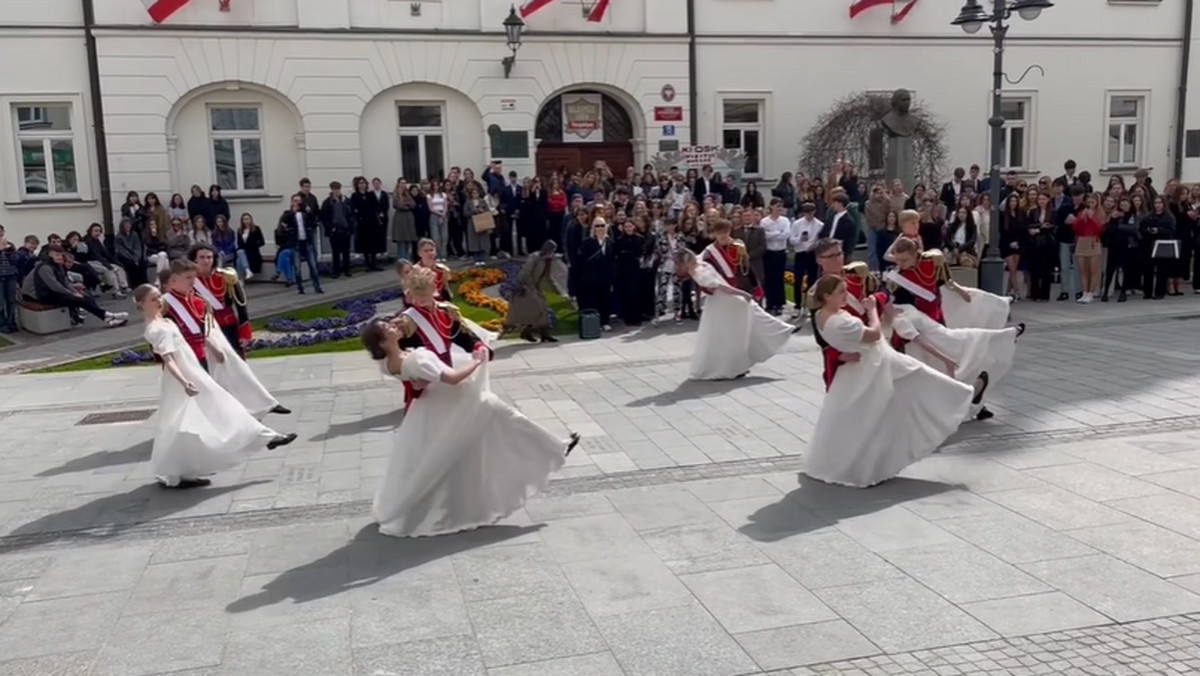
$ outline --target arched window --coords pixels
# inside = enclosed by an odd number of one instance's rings
[[[583,90],[569,92],[564,95],[597,94],[601,95],[601,126],[603,133],[603,138],[606,143],[619,142],[628,142],[634,138],[634,126],[627,110],[615,99],[603,93]],[[539,113],[535,129],[535,137],[543,143],[563,143],[563,133],[562,94],[548,100],[542,107]]]

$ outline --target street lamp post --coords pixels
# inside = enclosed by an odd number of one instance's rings
[[[510,15],[503,21],[506,38],[506,45],[512,53],[501,60],[505,79],[509,78],[515,64],[517,52],[521,45],[522,33],[525,25],[514,6],[510,6]]]
[[[1004,291],[1004,263],[999,251],[999,232],[1001,215],[1003,211],[1001,200],[1001,167],[1003,163],[1004,139],[1003,135],[1002,92],[1004,78],[1003,61],[1004,43],[1009,27],[1009,21],[1014,13],[1026,20],[1037,19],[1042,10],[1054,6],[1050,0],[992,0],[993,6],[990,13],[981,6],[979,0],[967,0],[958,17],[951,22],[969,34],[976,34],[987,24],[993,39],[992,106],[988,124],[991,130],[989,185],[991,208],[988,230],[988,243],[979,270],[979,287],[986,291],[1002,295]]]

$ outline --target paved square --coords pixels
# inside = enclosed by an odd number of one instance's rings
[[[220,475],[204,490],[168,493],[153,485],[146,466],[154,421],[79,426],[86,414],[154,408],[159,375],[153,367],[0,378],[0,671],[8,675],[271,675],[699,676],[852,674],[1192,674],[1200,672],[1200,431],[1196,306],[1189,300],[1141,306],[1017,307],[1017,318],[1029,322],[1014,371],[988,398],[996,419],[968,425],[939,453],[878,488],[862,491],[820,485],[798,474],[822,397],[817,354],[806,334],[741,382],[696,384],[683,382],[694,334],[670,329],[546,347],[508,346],[491,368],[494,389],[553,432],[583,431],[586,440],[544,492],[499,527],[439,538],[403,540],[380,537],[370,522],[369,505],[401,419],[402,392],[360,353],[254,360],[259,376],[296,414],[270,421],[301,440]]]

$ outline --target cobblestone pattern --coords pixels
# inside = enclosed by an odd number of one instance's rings
[[[1036,676],[1053,674],[1057,676],[1134,676],[1145,673],[1159,676],[1192,675],[1200,673],[1200,613],[1125,624],[1111,625],[993,641],[802,667],[792,671],[793,676],[899,676]]]

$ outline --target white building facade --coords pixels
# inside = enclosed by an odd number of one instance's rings
[[[492,158],[523,175],[606,160],[611,167],[640,166],[661,150],[693,144],[739,147],[750,156],[746,176],[770,180],[797,168],[802,136],[833,102],[851,93],[905,88],[946,124],[951,166],[988,163],[992,50],[986,31],[970,37],[951,24],[960,2],[916,0],[901,22],[892,15],[909,3],[901,0],[850,16],[850,0],[613,0],[600,23],[583,18],[594,0],[557,0],[526,19],[524,36],[509,77],[504,74],[506,0],[232,0],[223,12],[217,0],[193,0],[161,25],[154,25],[140,0],[6,0],[0,23],[0,134],[0,220],[13,238],[79,229],[119,208],[127,191],[186,194],[192,185],[221,184],[236,213],[250,212],[261,225],[272,226],[304,175],[322,196],[329,181],[379,176],[389,189],[398,176],[426,178],[458,165],[480,171]],[[1200,179],[1200,130],[1200,101],[1200,66],[1184,69],[1191,33],[1185,19],[1188,0],[1062,0],[1033,23],[1014,18],[1006,52],[1006,70],[1015,81],[1032,64],[1042,67],[1006,90],[1005,166],[1032,175],[1057,174],[1068,157],[1100,179],[1150,167],[1161,184],[1181,162],[1183,179]],[[1187,141],[1176,159],[1177,129]]]

